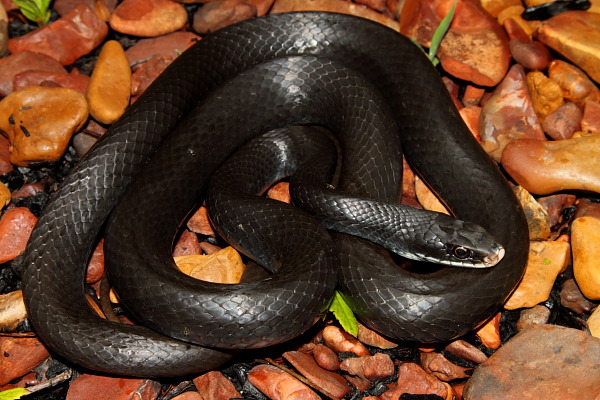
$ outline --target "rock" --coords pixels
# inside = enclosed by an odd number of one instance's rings
[[[445,206],[431,190],[418,176],[415,176],[415,191],[416,197],[418,201],[424,209],[447,214],[451,214]]]
[[[26,50],[45,54],[54,58],[64,65],[69,65],[82,56],[87,54],[103,42],[108,33],[108,29],[105,22],[98,18],[94,12],[88,6],[81,4],[59,19],[42,28],[33,31],[20,37],[9,40],[8,46],[11,53],[17,53]]]
[[[0,295],[0,332],[14,332],[17,328],[19,324],[23,322],[27,318],[27,314],[23,298],[23,294],[21,290],[15,290],[15,291]]]
[[[110,25],[115,31],[136,36],[149,37],[159,36],[179,30],[187,23],[187,12],[182,5],[169,0],[123,0],[116,8],[112,14],[109,21]]]
[[[600,248],[598,245],[600,238],[600,219],[586,216],[575,219],[571,225],[571,241],[573,249],[573,269],[575,281],[585,297],[591,300],[600,300],[600,264],[597,262],[600,257]]]
[[[177,267],[185,274],[204,281],[227,284],[236,284],[240,282],[246,267],[242,260],[240,255],[233,247],[229,246],[212,254],[206,255],[193,255],[179,256],[174,258]]]
[[[60,158],[66,149],[73,133],[81,128],[87,120],[88,114],[88,106],[83,95],[72,89],[62,88],[31,87],[12,93],[0,102],[0,129],[6,133],[11,144],[10,155],[11,164],[22,166],[26,166],[32,163],[54,161]]]
[[[576,199],[576,195],[566,194],[558,194],[542,197],[538,197],[537,201],[542,207],[545,211],[548,217],[548,226],[553,227],[564,221],[563,220],[563,213],[566,208],[571,206],[575,203]]]
[[[563,104],[547,115],[542,124],[542,127],[545,133],[553,139],[558,140],[568,139],[572,137],[574,133],[580,129],[583,114],[580,108],[575,104],[571,102],[568,102]]]
[[[375,381],[388,379],[394,375],[394,364],[389,355],[381,353],[377,353],[372,356],[365,356],[354,358],[346,358],[340,365],[341,369],[353,375],[359,376],[372,382]]]
[[[518,5],[522,5],[521,0],[480,0],[481,5],[489,14],[496,18],[500,12],[504,9],[510,6]]]
[[[289,187],[289,182],[279,182],[272,186],[266,193],[267,197],[276,200],[290,204],[291,202]]]
[[[495,349],[499,348],[501,343],[500,332],[500,323],[501,313],[499,312],[480,327],[475,331],[477,335],[481,341],[483,345],[489,348]]]
[[[547,239],[551,235],[549,218],[545,209],[537,202],[533,196],[520,186],[515,186],[513,189],[525,213],[529,230],[529,238],[532,240],[540,240]]]
[[[172,400],[204,400],[204,398],[197,392],[188,391],[183,393],[172,398]]]
[[[180,256],[191,255],[195,255],[202,254],[198,238],[195,233],[188,230],[184,230],[181,234],[174,247],[173,254],[174,257]]]
[[[0,59],[0,97],[8,96],[13,90],[13,81],[15,77],[22,72],[31,70],[35,65],[35,71],[44,71],[56,73],[67,73],[62,65],[53,58],[47,55],[39,53],[35,53],[30,51],[23,51]]]
[[[513,58],[526,69],[538,71],[545,70],[550,62],[551,56],[549,50],[540,42],[532,40],[527,40],[525,41],[519,38],[511,38],[509,44],[510,51]]]
[[[15,379],[24,375],[33,369],[47,358],[49,357],[49,352],[37,338],[33,337],[25,337],[21,338],[6,336],[0,336],[0,352],[3,356],[0,365],[0,386],[4,385]]]
[[[573,311],[579,315],[584,315],[590,312],[596,305],[585,298],[576,283],[574,279],[567,279],[563,284],[560,294],[560,301],[561,305]]]
[[[593,133],[600,133],[600,102],[592,101],[588,101],[585,105],[583,114],[581,122],[581,127],[584,132]]]
[[[186,224],[187,228],[191,231],[203,235],[215,237],[216,235],[209,220],[208,215],[208,211],[205,206],[201,206],[197,211],[193,213],[191,217],[188,220]]]
[[[103,0],[99,2],[96,0],[55,0],[52,5],[52,8],[61,16],[66,14],[76,7],[81,3],[85,4],[93,10],[98,14],[96,9],[99,3],[102,3],[111,13],[115,8],[118,0]]]
[[[350,392],[350,388],[347,384],[346,380],[339,374],[324,369],[319,366],[310,355],[296,351],[283,352],[283,356],[288,362],[314,385],[318,389],[327,393],[334,398],[341,398]]]
[[[590,334],[595,337],[600,339],[600,307],[597,307],[587,320],[588,327],[590,331]]]
[[[252,18],[258,14],[255,6],[249,2],[244,0],[218,0],[209,2],[195,12],[193,19],[193,23],[192,27],[194,31],[200,34],[204,34],[215,31],[231,24]]]
[[[519,319],[516,324],[517,330],[521,331],[524,329],[533,325],[543,325],[548,323],[551,314],[551,310],[544,306],[539,304],[531,308],[527,308],[522,310],[520,314]]]
[[[600,164],[600,135],[591,135],[582,137],[555,141],[544,141],[529,139],[516,140],[508,144],[502,154],[501,163],[510,176],[520,185],[530,192],[543,195],[563,190],[579,190],[600,192],[600,170],[589,166]]]
[[[13,201],[18,201],[25,198],[30,196],[34,196],[45,191],[44,185],[40,181],[35,183],[27,183],[22,186],[17,190],[12,193],[12,197]]]
[[[132,46],[128,48],[125,52],[130,65],[134,65],[142,64],[154,58],[163,57],[172,60],[178,57],[181,53],[201,39],[199,36],[191,32],[178,31],[157,37],[140,39]]]
[[[526,83],[526,77],[522,66],[514,65],[503,80],[483,106],[479,129],[483,147],[494,160],[499,161],[506,145],[515,139],[528,138],[542,140],[544,136],[541,126],[534,110]]]
[[[12,199],[11,193],[7,186],[2,182],[0,182],[0,210],[1,210],[11,202],[11,197]]]
[[[557,51],[587,73],[595,82],[600,83],[600,14],[591,12],[581,11],[572,11],[562,13],[547,20],[542,22],[537,29],[535,33],[538,39],[549,47]]]
[[[104,239],[101,239],[92,253],[92,254],[88,263],[86,277],[86,284],[92,284],[100,281],[100,280],[104,274],[105,269],[104,265]]]
[[[148,61],[134,66],[131,81],[131,96],[132,94],[131,102],[133,103],[168,66],[172,62],[171,58],[161,56],[152,58]]]
[[[528,261],[526,267],[524,277],[507,301],[504,306],[505,309],[512,310],[525,307],[532,307],[548,299],[554,282],[559,274],[565,271],[570,262],[570,246],[568,242],[558,241],[545,241],[543,242],[531,242]]]
[[[360,342],[364,344],[382,349],[390,349],[395,348],[399,345],[384,338],[376,332],[368,328],[359,322],[358,325],[358,335],[357,337]]]
[[[399,23],[391,18],[357,4],[341,0],[276,0],[273,5],[270,12],[272,14],[299,11],[318,11],[333,12],[352,15],[372,20],[400,32]]]
[[[544,118],[555,110],[564,103],[564,97],[560,86],[554,80],[547,78],[541,71],[534,71],[527,74],[527,82],[534,109],[537,115],[539,120],[543,122]]]
[[[139,379],[121,378],[96,375],[82,374],[76,378],[71,382],[67,393],[66,400],[85,400],[89,399],[102,400],[124,400],[131,399],[134,393],[135,398],[142,399],[153,399],[161,393],[160,386],[158,382],[147,379]]]
[[[444,70],[456,77],[483,86],[495,86],[503,79],[509,66],[510,56],[506,34],[496,20],[489,14],[475,1],[459,1],[449,30],[440,44],[437,55]],[[400,32],[407,36],[415,38],[420,44],[426,47],[430,47],[433,34],[435,30],[452,5],[452,0],[435,0],[424,3],[418,0],[406,0],[402,12]]]
[[[576,208],[575,218],[579,218],[585,216],[591,216],[600,219],[600,203],[591,200],[587,198],[581,198],[577,203],[577,210]]]
[[[7,138],[0,133],[0,175],[2,175],[13,171],[14,169],[13,165],[10,162],[9,142]]]
[[[469,377],[470,375],[471,368],[462,367],[454,364],[441,354],[436,352],[432,352],[428,353],[421,353],[420,357],[421,365],[426,372],[445,382],[451,381],[457,379],[461,379]]]
[[[460,114],[463,120],[471,132],[478,142],[481,142],[481,138],[479,130],[479,124],[482,112],[482,108],[478,106],[467,106],[459,110],[459,114]]]
[[[17,207],[5,211],[0,219],[0,264],[12,260],[18,256],[25,248],[31,232],[38,219],[25,207]]]
[[[597,366],[600,355],[600,340],[574,329],[551,325],[529,327],[518,334],[492,355],[488,361],[477,368],[464,388],[464,400],[490,400],[494,399],[513,400],[531,400],[559,398],[566,400],[595,399],[600,391],[600,370]]]
[[[70,88],[76,90],[84,95],[89,82],[89,77],[80,73],[74,68],[71,73],[59,73],[47,71],[31,70],[25,71],[18,74],[14,77],[13,84],[13,88],[15,91],[23,89],[27,87],[35,86],[56,87]]]
[[[558,83],[562,90],[565,98],[581,107],[589,100],[600,102],[600,89],[589,79],[585,73],[578,68],[562,60],[553,60],[549,65],[548,74],[551,79]]]
[[[500,24],[504,26],[505,22],[509,19],[513,20],[514,24],[519,26],[525,33],[528,37],[532,37],[533,29],[530,23],[522,18],[522,14],[525,9],[522,5],[513,5],[503,9],[498,15],[497,19]]]
[[[216,371],[210,371],[192,380],[203,400],[228,400],[232,398],[241,398],[242,396],[235,388],[233,384],[220,372]]]
[[[453,341],[444,348],[444,350],[456,356],[475,363],[480,364],[484,362],[488,359],[487,355],[480,350],[476,347],[469,343],[463,340],[458,339]]]
[[[337,357],[336,353],[326,346],[321,344],[316,344],[313,349],[313,356],[317,364],[322,368],[329,371],[336,371],[340,369],[340,363]]]
[[[400,365],[398,371],[398,379],[395,386],[380,396],[380,400],[398,400],[402,394],[406,393],[416,395],[423,395],[434,394],[444,399],[452,398],[451,390],[450,386],[438,380],[426,372],[420,367],[414,363],[407,362]]]
[[[104,44],[97,60],[88,85],[85,98],[88,102],[90,115],[100,123],[111,124],[117,120],[125,111],[129,104],[131,89],[131,70],[125,53],[118,41],[110,40]]]
[[[367,348],[354,337],[337,327],[332,325],[327,325],[322,332],[324,341],[326,346],[338,353],[351,352],[359,356],[366,356],[370,354]]]
[[[250,383],[272,400],[282,400],[286,399],[305,400],[320,400],[319,396],[307,386],[278,368],[268,365],[258,365],[252,369],[248,375],[248,379]]]
[[[8,16],[4,7],[0,2],[0,57],[5,57],[8,53],[7,43],[9,38],[8,33],[8,29],[9,21]]]
[[[531,41],[530,35],[526,33],[524,29],[516,22],[514,18],[508,16],[502,23],[502,25],[508,35],[509,39],[519,39],[522,41]]]

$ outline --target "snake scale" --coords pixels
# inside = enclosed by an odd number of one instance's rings
[[[214,302],[208,297],[197,297],[192,291],[207,285],[173,274],[170,255],[173,237],[184,217],[205,193],[207,179],[223,160],[252,136],[286,123],[318,122],[334,131],[369,120],[371,96],[380,96],[384,105],[374,112],[396,127],[405,157],[459,218],[481,225],[507,249],[503,260],[493,268],[472,270],[445,268],[427,274],[401,270],[388,264],[386,252],[364,240],[335,235],[342,269],[338,283],[365,324],[400,340],[431,342],[449,340],[468,332],[497,311],[523,275],[528,250],[527,227],[521,208],[503,176],[465,127],[435,69],[411,42],[396,32],[372,22],[345,15],[309,12],[272,15],[239,23],[209,35],[179,56],[82,159],[46,205],[19,264],[23,272],[24,299],[34,328],[44,342],[59,355],[83,367],[118,374],[154,377],[177,376],[214,368],[230,359],[230,351],[193,344],[211,336],[226,348],[263,346],[295,336],[317,319],[333,290],[336,271],[327,268],[293,269],[294,279],[272,277],[276,288],[266,292],[248,315],[234,315],[247,300],[245,292]],[[122,325],[99,318],[88,306],[84,297],[85,264],[106,224],[107,263],[111,280],[124,300],[143,303],[132,315],[177,339],[168,338],[141,325]],[[328,239],[318,239],[319,245],[305,257],[317,267],[332,257]],[[194,317],[203,313],[232,322],[194,326]],[[294,233],[298,242],[320,236],[311,233],[323,228],[310,226]],[[355,167],[357,178],[374,185],[384,178],[369,178],[369,168]],[[291,316],[273,327],[259,320],[289,312]],[[368,147],[373,151],[386,151],[387,143]],[[191,309],[192,317],[180,316],[181,307]],[[256,328],[258,340],[246,335]],[[122,270],[133,270],[133,277],[122,274]],[[223,287],[217,296],[234,289]],[[137,279],[145,279],[149,286],[140,285]],[[208,311],[197,310],[208,302]],[[303,312],[294,311],[300,301]]]

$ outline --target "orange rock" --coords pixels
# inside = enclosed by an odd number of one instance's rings
[[[531,24],[527,21],[522,18],[522,14],[525,8],[521,5],[513,5],[505,8],[498,14],[497,19],[502,26],[508,19],[512,19],[514,23],[520,27],[524,31],[529,38],[534,31]]]
[[[525,307],[532,307],[548,299],[553,286],[556,279],[559,274],[565,271],[570,262],[570,247],[569,243],[561,241],[545,241],[541,242],[531,242],[528,261],[526,266],[525,273],[522,280],[504,305],[505,309],[512,310]]]
[[[32,230],[38,219],[25,207],[17,207],[5,211],[0,220],[0,264],[14,259],[24,250]]]
[[[544,139],[544,134],[533,107],[526,83],[525,73],[521,65],[513,65],[502,82],[494,91],[492,95],[483,106],[479,129],[482,141],[481,145],[494,160],[499,161],[505,146],[513,140],[523,138]]]
[[[348,358],[341,362],[341,369],[353,375],[357,375],[370,381],[384,380],[394,376],[394,364],[389,355],[381,353],[377,353],[372,356],[364,356],[356,358]]]
[[[44,71],[58,73],[66,73],[65,68],[55,59],[47,55],[30,51],[24,51],[10,55],[6,57],[0,58],[0,97],[6,96],[13,91],[13,81],[15,76],[25,71],[30,71],[33,67],[37,71]]]
[[[187,12],[182,5],[169,0],[123,0],[117,7],[112,14],[109,22],[111,26],[115,31],[136,36],[151,37],[158,36],[176,31],[182,28],[187,22]]]
[[[274,2],[274,0],[247,0],[248,3],[253,4],[256,8],[257,17],[258,16],[262,16],[266,15],[271,8]]]
[[[527,82],[534,109],[540,121],[543,121],[545,117],[565,102],[562,91],[558,83],[548,78],[541,71],[535,71],[527,74]]]
[[[465,89],[464,94],[462,98],[462,102],[465,107],[474,106],[478,106],[481,99],[485,93],[485,88],[476,87],[472,85],[468,85]]]
[[[241,398],[242,396],[235,388],[233,384],[220,372],[216,371],[211,371],[193,379],[193,382],[202,398],[200,399],[211,400],[228,400],[232,398]]]
[[[501,313],[497,313],[497,314],[480,327],[477,329],[476,333],[482,342],[483,345],[489,348],[496,349],[500,347],[501,341],[499,328],[500,324]]]
[[[345,380],[341,375],[321,368],[310,355],[296,351],[284,352],[282,356],[316,387],[325,392],[334,398],[342,398],[351,391]]]
[[[454,355],[473,362],[479,364],[483,363],[488,359],[487,355],[480,350],[476,347],[469,343],[463,340],[458,339],[453,341],[444,348],[444,350]]]
[[[548,194],[563,190],[579,190],[600,192],[600,171],[595,168],[590,168],[591,165],[600,165],[600,135],[591,135],[571,139],[554,141],[544,141],[528,139],[516,140],[507,145],[502,155],[501,163],[510,176],[519,184],[532,193],[539,194]]]
[[[11,144],[10,159],[14,165],[26,166],[32,163],[57,160],[62,156],[67,147],[73,133],[81,128],[87,119],[88,115],[88,108],[84,96],[72,89],[62,88],[29,87],[13,93],[3,99],[0,103],[0,129],[6,133]]]
[[[1,210],[11,202],[12,196],[10,191],[6,185],[4,183],[0,182],[0,210]]]
[[[10,162],[10,154],[9,150],[10,144],[7,138],[0,133],[0,175],[8,173],[14,170],[13,166]]]
[[[15,53],[26,50],[45,54],[54,58],[64,65],[69,65],[82,56],[87,54],[103,42],[108,32],[106,24],[85,4],[80,4],[64,16],[48,25],[17,38],[10,39],[8,45],[10,52]]]
[[[279,182],[270,188],[267,192],[267,197],[280,201],[287,203],[291,203],[289,188],[289,182]]]
[[[0,352],[3,356],[0,365],[0,386],[4,385],[11,381],[24,375],[30,371],[50,356],[48,351],[40,341],[36,338],[20,338],[4,336],[0,338]]]
[[[268,365],[258,365],[252,369],[248,375],[248,379],[250,383],[272,400],[282,400],[286,399],[305,400],[320,400],[319,396],[307,386],[293,377],[276,367]]]
[[[509,17],[504,20],[502,24],[510,40],[511,39],[519,39],[523,41],[529,41],[531,38],[525,31],[512,17]]]
[[[110,40],[105,43],[102,48],[91,76],[89,84],[86,92],[86,98],[88,102],[90,115],[99,122],[106,124],[111,124],[117,120],[125,111],[129,104],[131,89],[131,70],[125,53],[118,41]]]
[[[188,229],[193,232],[205,235],[214,237],[216,235],[209,220],[207,207],[201,206],[189,219],[186,224]]]
[[[534,197],[521,186],[515,186],[513,189],[525,213],[527,220],[529,231],[529,236],[530,240],[543,240],[551,236],[549,216],[543,207],[536,201]]]
[[[450,213],[444,205],[425,183],[417,176],[415,176],[415,192],[417,200],[421,204],[424,209],[447,214],[449,215]]]
[[[177,242],[174,247],[173,254],[174,257],[179,256],[198,254],[202,254],[198,238],[195,233],[188,230],[184,230],[181,234]]]
[[[389,396],[390,399],[398,399],[402,394],[407,393],[416,395],[421,394],[434,394],[446,399],[450,395],[451,399],[451,390],[450,386],[441,382],[426,372],[416,364],[412,363],[403,363],[398,370],[398,378],[397,385]],[[387,400],[388,396],[385,397]],[[384,395],[388,393],[387,391]]]
[[[522,5],[521,0],[479,0],[483,8],[494,17],[497,17],[500,12],[507,7],[517,5]]]
[[[325,369],[329,371],[337,371],[340,367],[340,363],[337,356],[335,352],[326,346],[321,344],[316,344],[312,350],[315,361],[320,367]]]
[[[333,12],[352,15],[372,20],[400,32],[399,23],[391,18],[357,4],[341,0],[276,0],[270,12],[272,14],[299,11],[318,11]]]
[[[472,371],[472,368],[462,367],[454,364],[441,354],[436,352],[432,352],[430,353],[421,353],[420,358],[421,364],[424,370],[428,373],[443,381],[447,382],[456,379],[461,379],[469,377],[471,375],[467,371]]]
[[[242,261],[240,254],[232,247],[227,247],[209,255],[193,255],[179,256],[174,258],[175,262],[180,270],[184,273],[197,279],[211,282],[229,284],[236,284],[240,282],[245,270],[245,265]]]
[[[573,248],[573,267],[574,277],[576,282],[584,296],[591,300],[600,300],[600,265],[598,261],[600,258],[600,248],[598,245],[600,238],[600,219],[587,216],[575,219],[571,225],[571,241]]]
[[[355,338],[351,335],[337,327],[332,325],[329,325],[322,330],[324,343],[333,350],[339,353],[344,352],[351,352],[359,356],[365,356],[370,354],[367,348]]]
[[[558,83],[562,90],[565,98],[581,106],[589,100],[600,102],[600,90],[587,76],[583,71],[573,65],[561,60],[553,60],[549,65],[548,74],[551,79]]]
[[[581,127],[583,131],[590,133],[600,133],[600,102],[592,101],[586,102],[581,122]]]
[[[104,239],[101,239],[96,247],[93,252],[88,263],[87,271],[86,276],[86,284],[92,284],[98,282],[102,277],[105,270],[104,265]]]
[[[244,0],[217,0],[209,3],[198,9],[194,15],[193,20],[193,30],[200,34],[204,34],[215,31],[231,24],[252,18],[258,14],[255,6],[249,2]]]
[[[366,327],[360,323],[358,323],[358,335],[357,337],[360,342],[370,346],[375,347],[382,349],[389,349],[398,347],[399,345],[386,339],[380,335],[376,332]]]
[[[66,400],[79,400],[96,399],[100,398],[116,400],[125,400],[133,398],[146,399],[156,398],[161,392],[159,383],[148,379],[133,379],[84,374],[78,377],[71,382],[67,393]]]
[[[482,112],[482,108],[474,105],[465,107],[459,110],[459,114],[460,114],[463,120],[471,132],[478,142],[481,142],[481,137],[479,131],[479,124]]]

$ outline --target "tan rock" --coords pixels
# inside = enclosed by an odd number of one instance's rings
[[[476,330],[476,334],[480,339],[483,345],[489,348],[496,349],[500,347],[501,341],[499,328],[500,326],[500,321],[501,313],[499,312],[480,327]]]
[[[600,339],[600,307],[597,307],[592,313],[587,320],[588,327],[592,336],[593,336]]]
[[[540,41],[560,53],[588,74],[595,82],[600,83],[600,14],[592,12],[580,11],[570,11],[558,15],[542,22],[536,31],[536,34]]]
[[[4,183],[0,182],[0,210],[1,210],[11,202],[11,193],[7,186]]]
[[[12,93],[0,102],[0,130],[6,133],[11,144],[10,159],[14,165],[25,166],[33,163],[57,160],[62,156],[67,147],[72,135],[84,125],[88,116],[88,106],[83,95],[73,89],[63,88],[31,87]]]
[[[258,365],[252,369],[248,375],[248,379],[250,383],[272,400],[296,399],[299,400],[320,400],[319,396],[307,386],[292,376],[273,366],[267,365]]]
[[[208,215],[208,211],[205,206],[201,206],[188,220],[186,226],[190,231],[204,235],[215,237],[216,235],[210,222]]]
[[[209,255],[191,255],[179,256],[174,258],[175,262],[180,270],[184,273],[197,279],[211,282],[229,284],[236,284],[240,282],[245,269],[245,265],[237,251],[231,247],[227,247],[217,252]]]
[[[5,211],[0,219],[0,264],[14,259],[24,250],[32,230],[38,219],[25,207],[17,207]]]
[[[187,22],[187,12],[183,6],[170,0],[123,0],[117,7],[112,14],[109,22],[111,26],[115,31],[136,36],[151,37],[158,36],[176,31],[182,28]]]
[[[524,6],[520,5],[515,5],[509,6],[505,8],[498,14],[497,19],[502,26],[508,19],[512,19],[516,25],[518,25],[526,34],[529,38],[531,36],[534,30],[530,23],[522,18],[522,14],[524,10]]]
[[[583,71],[573,65],[561,60],[553,60],[549,65],[548,72],[548,76],[553,80],[558,83],[562,90],[565,98],[581,106],[589,100],[600,102],[600,90],[587,76]]]
[[[600,243],[600,219],[592,217],[582,217],[574,220],[571,226],[571,241],[573,248],[573,269],[575,281],[586,298],[593,300],[600,300],[600,265],[598,261],[600,258],[600,248],[597,243]]]
[[[533,194],[548,194],[563,190],[579,190],[600,192],[600,169],[589,167],[593,165],[600,165],[600,135],[597,134],[564,140],[546,141],[527,139],[516,140],[508,144],[502,154],[501,163],[510,176],[519,184]]]
[[[23,298],[23,294],[21,290],[16,290],[12,292],[0,295],[0,332],[12,332],[16,330],[19,324],[23,322],[27,318],[27,314]]]
[[[339,353],[344,352],[351,352],[359,356],[365,356],[370,354],[367,348],[360,342],[350,334],[337,327],[332,325],[329,325],[323,329],[322,334],[326,345],[333,350]]]
[[[529,236],[530,240],[540,240],[547,239],[551,235],[549,218],[545,209],[537,202],[533,196],[520,186],[515,186],[513,189],[525,213],[529,230]]]
[[[105,43],[102,48],[91,76],[89,84],[86,92],[86,98],[88,102],[91,116],[99,122],[106,124],[111,124],[117,120],[125,111],[129,104],[131,89],[131,70],[125,53],[118,41],[110,40]]]
[[[540,121],[543,122],[544,118],[565,102],[562,91],[558,83],[548,78],[541,71],[534,71],[527,74],[527,82],[534,109]]]
[[[505,309],[512,310],[525,307],[532,307],[539,303],[548,299],[553,285],[558,275],[564,271],[570,262],[570,247],[569,243],[561,241],[546,241],[542,242],[531,242],[528,261],[526,267],[524,277],[507,301],[504,306]]]
[[[415,189],[416,197],[419,202],[423,207],[425,209],[442,213],[444,213],[449,215],[450,213],[446,207],[442,204],[438,198],[421,179],[417,176],[415,176]]]
[[[517,330],[521,331],[524,329],[533,325],[543,325],[548,323],[551,314],[551,310],[543,305],[538,304],[530,308],[525,308],[520,312],[519,319],[516,324]]]
[[[481,6],[489,13],[494,17],[497,17],[500,12],[507,7],[517,5],[522,5],[521,0],[480,0]]]

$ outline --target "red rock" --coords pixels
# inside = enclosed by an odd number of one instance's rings
[[[88,263],[87,271],[86,276],[86,284],[92,284],[98,282],[102,277],[104,273],[104,239],[101,239],[96,247],[93,252]]]
[[[316,344],[313,349],[313,356],[316,362],[320,367],[325,369],[329,371],[335,371],[339,370],[340,366],[339,361],[335,352],[334,352],[326,346],[321,344]]]
[[[171,400],[204,400],[202,396],[197,392],[188,391],[183,393],[172,398]]]
[[[591,133],[600,133],[600,103],[595,101],[588,101],[585,105],[583,115],[581,122],[581,127],[583,131]]]
[[[179,30],[187,23],[187,12],[182,5],[169,0],[123,0],[117,7],[110,17],[110,25],[115,31],[136,36],[151,37],[159,36]]]
[[[54,58],[64,65],[69,65],[82,56],[87,54],[103,42],[108,32],[107,24],[99,19],[96,15],[88,6],[81,4],[61,18],[44,27],[17,38],[10,39],[8,45],[11,53],[16,53],[27,50],[45,54]]]
[[[565,281],[560,292],[560,297],[561,305],[570,309],[579,315],[585,315],[594,309],[596,305],[583,296],[582,292],[577,285],[574,279],[570,278]]]
[[[3,6],[4,8],[7,12],[10,11],[18,9],[18,6],[11,0],[0,0],[0,2]]]
[[[11,381],[24,375],[33,369],[47,358],[49,357],[49,352],[39,340],[35,337],[27,338],[22,338],[3,336],[0,339],[0,354],[2,354],[2,362],[0,362],[0,387]]]
[[[291,364],[316,387],[336,398],[342,398],[351,391],[345,380],[341,375],[324,369],[319,366],[311,356],[297,351],[291,351],[283,353],[283,357]]]
[[[363,5],[375,11],[382,13],[384,13],[387,9],[385,0],[355,0],[355,3]]]
[[[266,193],[267,197],[276,200],[287,203],[291,203],[291,199],[289,189],[289,182],[279,182],[270,188]]]
[[[208,217],[208,211],[206,207],[202,206],[191,216],[187,222],[186,226],[190,231],[204,235],[211,236],[216,236]]]
[[[421,394],[434,394],[446,399],[450,390],[449,386],[438,380],[434,377],[430,375],[415,363],[405,363],[399,366],[397,385],[394,389],[384,393],[380,398],[383,400],[398,400],[402,394],[407,393],[416,395]]]
[[[186,255],[202,254],[198,238],[195,233],[191,232],[185,229],[181,234],[178,241],[175,245],[173,252],[174,257]]]
[[[580,108],[573,103],[567,102],[560,106],[548,115],[547,115],[542,124],[542,127],[545,133],[553,139],[557,140],[568,139],[572,137],[574,133],[580,129],[583,114]]]
[[[8,29],[9,23],[9,19],[5,9],[0,2],[0,57],[4,57],[4,56],[8,55],[7,43],[9,35]]]
[[[481,142],[481,137],[479,129],[480,129],[479,125],[481,118],[482,108],[478,106],[469,106],[463,108],[459,110],[459,114],[460,114],[463,120],[471,132],[478,142]]]
[[[370,354],[367,348],[354,337],[335,326],[329,325],[323,329],[323,338],[327,346],[338,353],[347,352],[351,352],[359,356],[365,356]]]
[[[217,0],[209,3],[198,9],[194,15],[193,20],[193,30],[198,33],[203,34],[215,31],[231,24],[255,17],[257,13],[256,7],[252,4],[244,0]]]
[[[76,90],[84,95],[89,81],[89,76],[78,73],[59,73],[47,71],[33,70],[29,70],[20,73],[15,76],[13,82],[13,88],[15,91],[32,86],[51,86],[68,88]]]
[[[235,388],[233,384],[220,372],[216,371],[211,371],[193,379],[194,384],[196,387],[203,400],[228,400],[232,398],[241,398],[242,396]]]
[[[10,158],[9,151],[9,143],[8,139],[4,136],[0,134],[0,175],[8,173],[14,170],[14,168],[9,159]]]
[[[17,207],[5,211],[0,220],[0,264],[12,260],[18,256],[25,248],[31,232],[38,219],[25,207]]]
[[[510,142],[516,139],[527,138],[542,140],[545,138],[531,101],[526,81],[526,77],[522,65],[513,65],[502,82],[495,90],[492,96],[485,104],[482,109],[482,114],[480,122],[480,133],[482,141],[482,146],[494,160],[499,161],[505,146]]]
[[[201,39],[199,36],[191,32],[178,31],[154,38],[147,38],[141,39],[125,51],[127,57],[130,65],[135,65],[142,64],[155,57],[163,57],[171,60],[177,58],[179,54]]]
[[[477,368],[465,386],[464,399],[469,400],[507,399],[532,400],[558,398],[565,400],[596,399],[599,392],[600,370],[597,366],[600,355],[600,339],[588,335],[581,331],[554,325],[543,325],[527,328],[515,336],[491,356],[488,361]]]
[[[158,382],[146,379],[133,379],[83,374],[78,377],[71,382],[67,393],[66,400],[124,400],[133,399],[148,400],[155,399],[161,392],[160,384]]]
[[[389,378],[394,375],[394,365],[389,355],[381,353],[377,353],[372,356],[364,356],[356,358],[346,358],[341,364],[341,369],[353,375],[357,375],[370,381],[383,380]]]
[[[462,0],[457,2],[454,16],[449,31],[441,42],[437,55],[444,70],[456,77],[483,86],[494,86],[500,82],[506,73],[510,62],[510,54],[508,46],[508,40],[504,31],[495,19],[480,6],[479,2],[472,0]],[[437,0],[426,2],[418,0],[406,0],[402,12],[400,32],[415,39],[425,47],[429,47],[435,29],[443,18],[448,12],[453,2],[449,0]]]
[[[132,102],[134,102],[146,89],[168,66],[172,62],[172,58],[160,56],[151,58],[150,60],[134,67],[131,79],[131,88]]]
[[[32,196],[45,191],[43,184],[40,181],[35,183],[27,183],[17,190],[12,193],[12,199],[17,200]]]
[[[485,89],[477,87],[471,85],[467,85],[464,94],[462,98],[462,102],[465,107],[472,106],[477,106],[485,93]]]
[[[488,358],[483,352],[474,346],[469,343],[459,339],[452,342],[446,346],[444,350],[454,355],[475,363],[480,364],[486,361]]]
[[[13,83],[15,76],[25,71],[30,71],[34,66],[36,71],[45,71],[55,73],[67,73],[62,65],[53,58],[47,55],[39,53],[35,53],[30,51],[23,51],[0,59],[0,97],[8,96],[13,90]]]
[[[539,71],[546,69],[551,59],[550,51],[541,43],[537,41],[529,40],[524,41],[524,40],[517,38],[510,39],[509,45],[510,51],[513,58],[526,69]]]
[[[95,11],[95,4],[98,0],[56,0],[52,3],[52,7],[60,16],[65,15],[81,3],[85,4],[93,10]],[[115,8],[118,0],[102,0],[102,1],[108,9],[111,13]]]
[[[362,324],[358,322],[358,335],[357,337],[360,342],[370,346],[375,347],[382,349],[389,349],[394,348],[398,346],[397,344],[386,339],[380,335],[376,332],[368,328]]]
[[[258,16],[263,16],[267,14],[274,2],[274,0],[246,0],[248,3],[253,4],[256,8],[257,17]]]
[[[286,399],[305,400],[320,400],[320,397],[306,385],[276,367],[268,365],[258,365],[252,369],[248,375],[248,379],[250,383],[272,400],[282,400]]]
[[[576,195],[566,194],[557,194],[553,195],[537,198],[537,202],[542,206],[548,216],[549,227],[553,227],[557,225],[562,222],[563,214],[565,208],[571,206],[575,203],[576,199]]]
[[[465,372],[473,370],[470,368],[461,367],[454,364],[441,354],[436,352],[432,352],[428,353],[421,353],[420,359],[423,369],[428,373],[443,381],[451,381],[457,379],[462,379],[470,376],[471,375]]]

